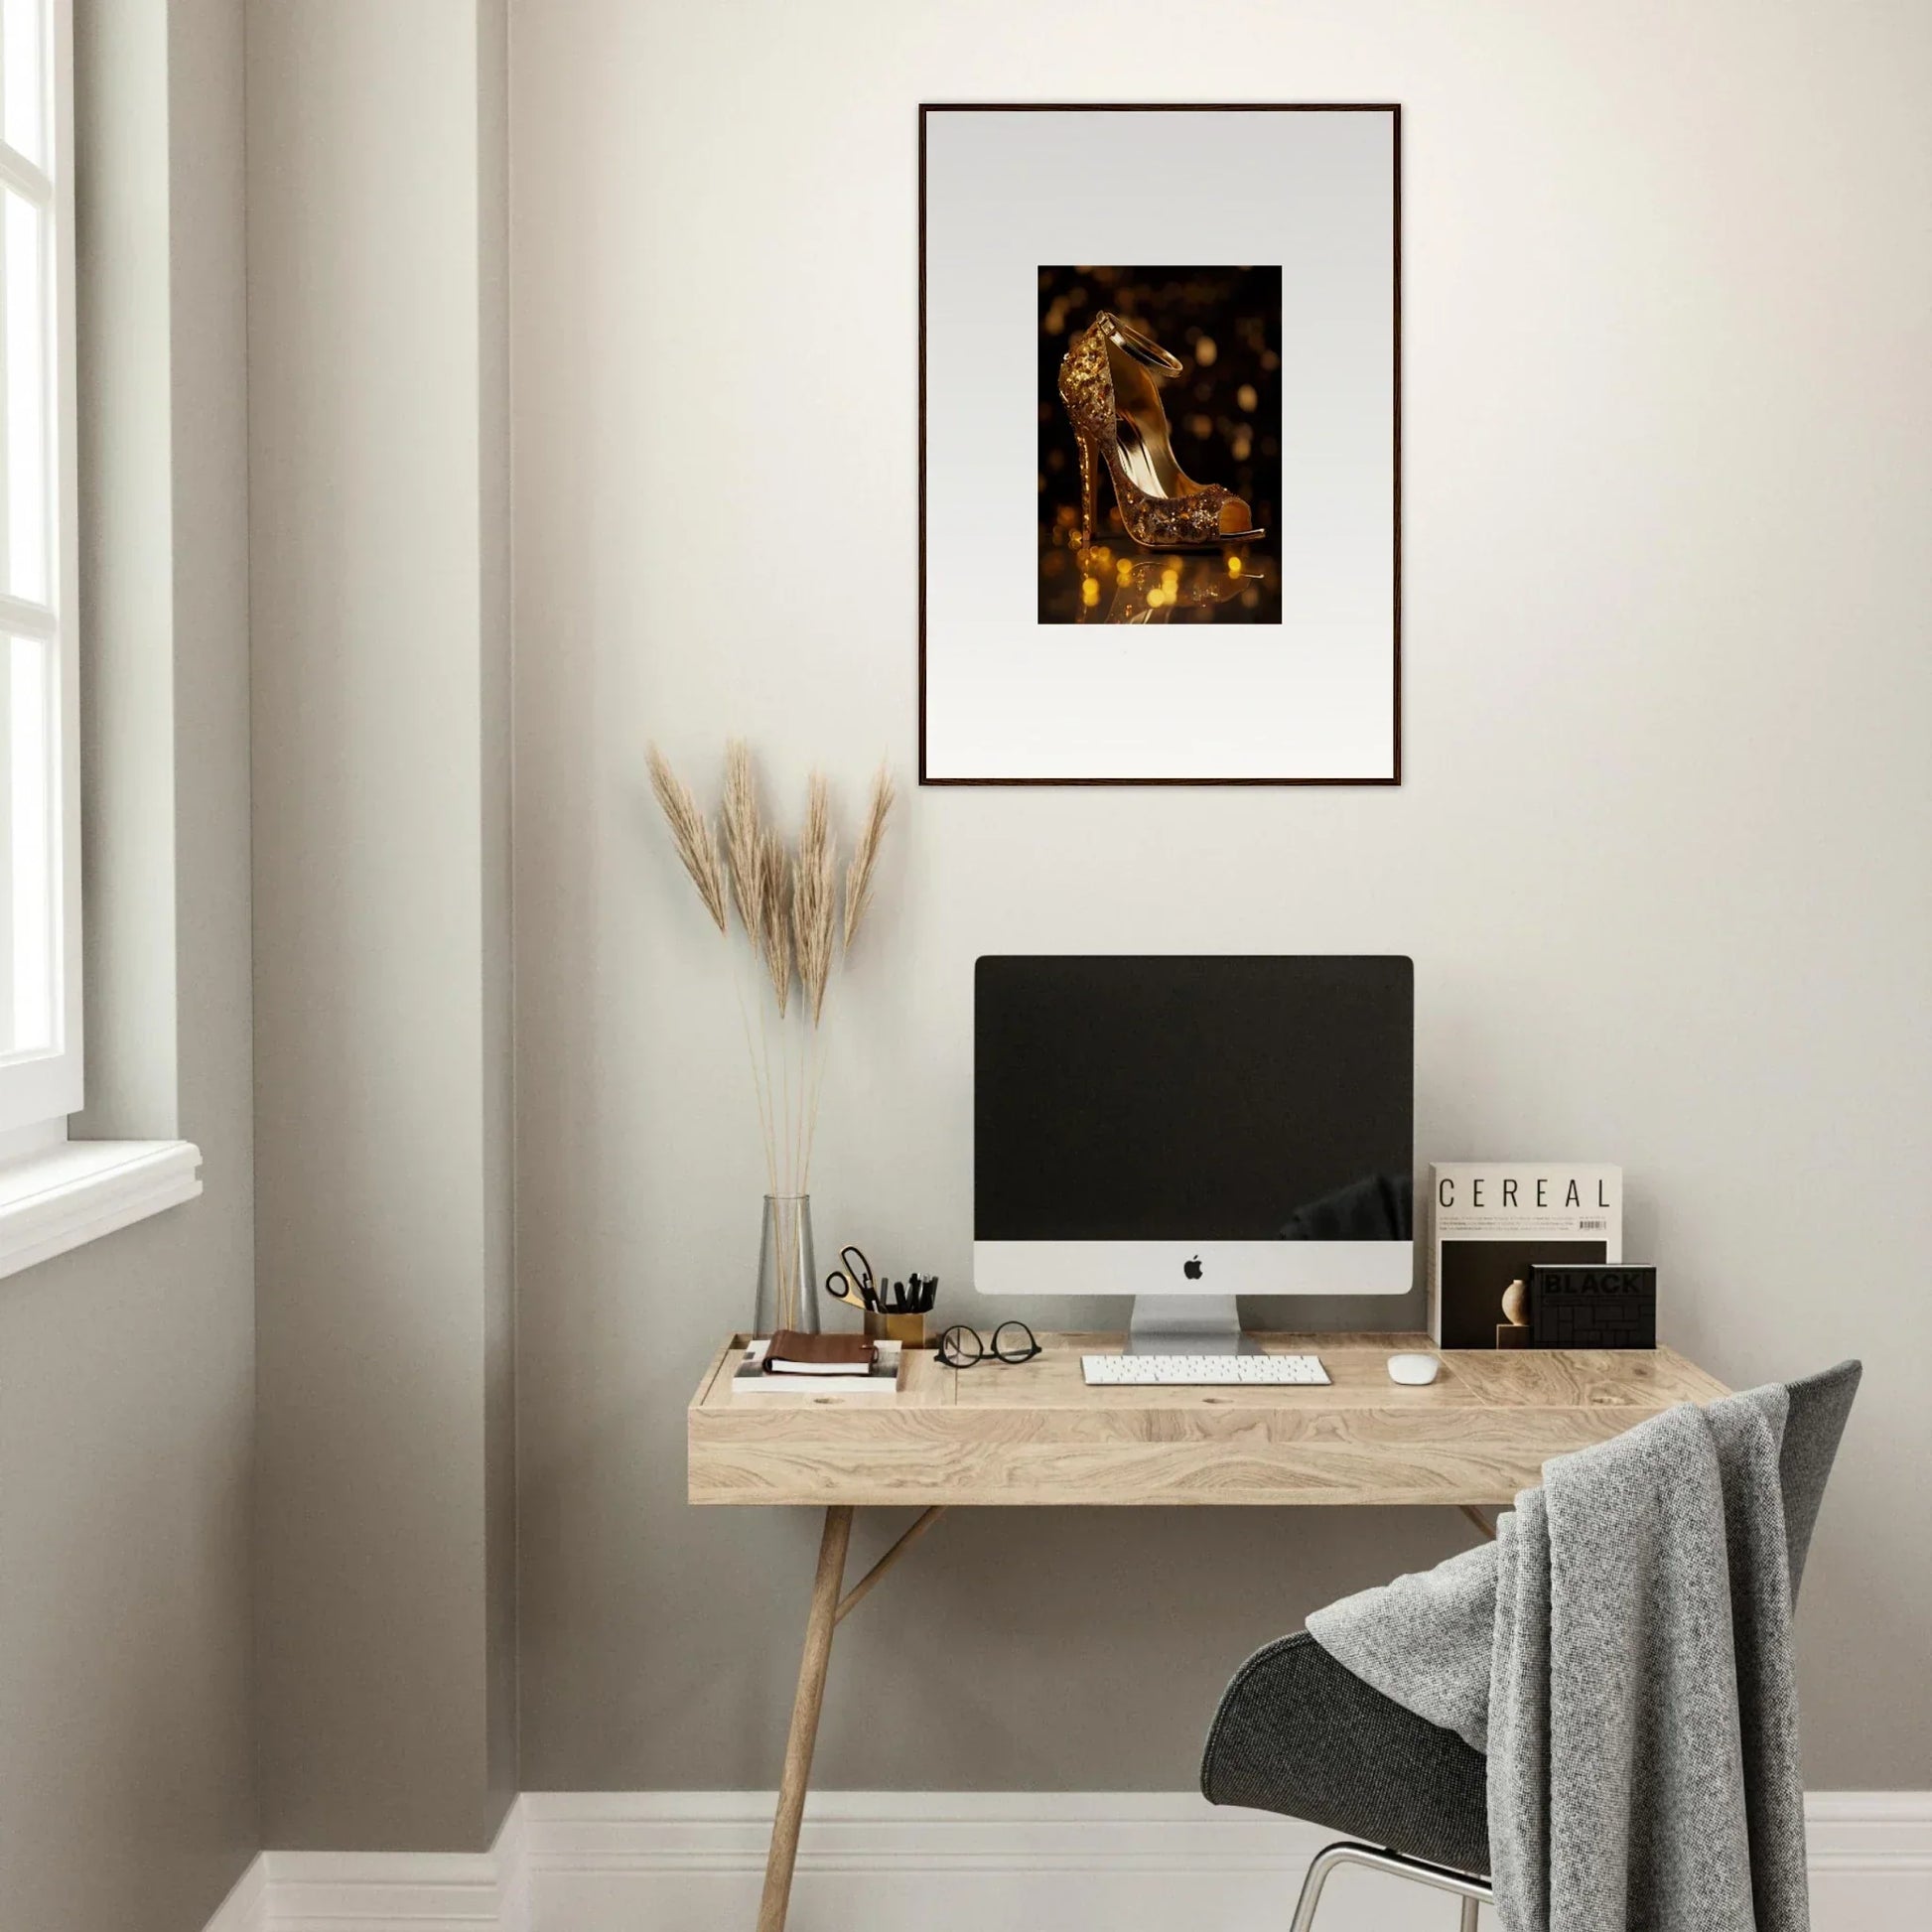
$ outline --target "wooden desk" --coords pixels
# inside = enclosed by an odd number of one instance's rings
[[[1086,1387],[1080,1353],[1120,1349],[1120,1335],[1041,1333],[1042,1355],[1031,1363],[948,1370],[928,1351],[911,1352],[897,1398],[810,1395],[734,1400],[728,1382],[746,1337],[733,1336],[709,1364],[688,1409],[688,1498],[694,1504],[822,1507],[825,1517],[758,1929],[782,1932],[833,1630],[945,1508],[962,1506],[1444,1505],[1458,1508],[1489,1535],[1480,1506],[1506,1504],[1539,1481],[1545,1459],[1606,1440],[1682,1401],[1709,1402],[1726,1389],[1673,1350],[1446,1352],[1438,1382],[1415,1389],[1390,1382],[1385,1361],[1395,1351],[1435,1352],[1425,1336],[1410,1334],[1266,1335],[1264,1349],[1319,1355],[1331,1387]],[[923,1511],[863,1579],[846,1590],[842,1580],[855,1507],[910,1507]]]

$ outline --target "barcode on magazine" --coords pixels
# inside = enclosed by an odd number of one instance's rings
[[[1608,1224],[1607,1219],[1602,1217],[1579,1219],[1578,1225],[1579,1231],[1606,1231]]]

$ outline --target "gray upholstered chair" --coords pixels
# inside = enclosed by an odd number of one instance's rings
[[[1242,1665],[1219,1704],[1204,1750],[1200,1785],[1209,1801],[1280,1812],[1350,1835],[1317,1855],[1306,1878],[1291,1932],[1309,1932],[1328,1873],[1341,1863],[1364,1863],[1435,1887],[1460,1898],[1462,1932],[1474,1932],[1479,1904],[1491,1898],[1485,1757],[1453,1732],[1426,1722],[1360,1680],[1302,1631],[1266,1646]],[[1794,1599],[1823,1494],[1863,1369],[1849,1362],[1788,1386],[1789,1412],[1779,1460]]]

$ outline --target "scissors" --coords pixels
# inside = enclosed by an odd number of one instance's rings
[[[855,1245],[848,1245],[840,1251],[841,1268],[832,1272],[825,1281],[825,1291],[832,1298],[872,1312],[879,1309],[879,1298],[871,1263]]]

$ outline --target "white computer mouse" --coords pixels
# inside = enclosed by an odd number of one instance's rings
[[[1390,1357],[1387,1364],[1389,1377],[1396,1383],[1417,1386],[1433,1383],[1437,1378],[1441,1365],[1439,1358],[1433,1355],[1420,1353],[1397,1353]]]

